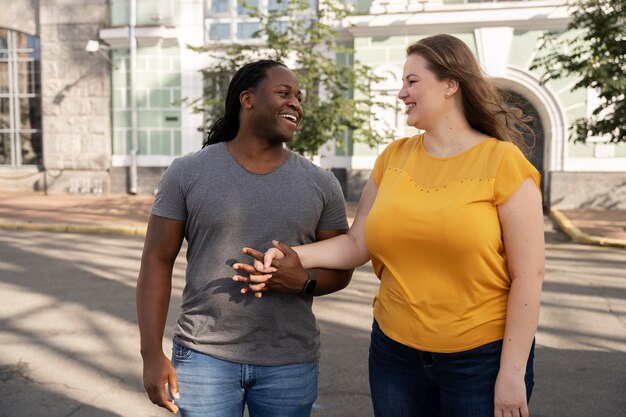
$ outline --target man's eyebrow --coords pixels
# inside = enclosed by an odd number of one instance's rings
[[[282,87],[290,89],[290,90],[294,88],[291,85],[287,84],[277,84],[276,87]],[[299,89],[297,89],[296,94],[298,95],[302,95],[302,91]]]

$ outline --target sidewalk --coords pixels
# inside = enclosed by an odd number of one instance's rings
[[[153,200],[153,195],[109,195],[101,196],[58,194],[45,195],[39,192],[0,192],[0,229],[19,230],[42,230],[63,232],[138,235],[145,235],[146,226]],[[577,243],[611,246],[626,248],[626,210],[594,210],[588,209],[560,210],[552,209],[550,215],[560,228]],[[349,202],[347,206],[348,218],[353,219],[357,203]]]

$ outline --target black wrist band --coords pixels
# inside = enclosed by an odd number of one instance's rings
[[[316,280],[312,278],[312,273],[311,275],[310,271],[306,271],[307,275],[307,280],[303,287],[302,292],[302,294],[305,294],[310,295],[314,293],[315,288],[317,284]]]

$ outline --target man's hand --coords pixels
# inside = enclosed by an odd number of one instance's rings
[[[301,264],[297,253],[287,245],[273,241],[274,248],[269,249],[265,254],[250,248],[244,248],[242,251],[255,259],[254,266],[240,263],[233,264],[233,268],[237,270],[241,270],[248,274],[248,276],[236,275],[232,278],[236,281],[250,284],[249,286],[242,289],[242,293],[254,292],[256,297],[261,297],[263,292],[270,290],[272,291],[288,293],[297,293],[301,292],[303,287],[309,277]]]
[[[143,379],[145,389],[151,401],[155,404],[166,409],[172,413],[176,414],[179,408],[175,405],[174,401],[180,398],[175,370],[170,361],[163,353],[152,359],[148,359],[144,358]],[[169,399],[166,389],[166,383],[169,389],[169,393],[174,400]]]

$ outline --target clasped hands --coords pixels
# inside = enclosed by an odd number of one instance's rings
[[[270,291],[300,293],[308,278],[307,274],[302,265],[297,253],[290,246],[273,240],[273,246],[264,253],[249,247],[243,248],[243,252],[254,259],[253,265],[242,263],[236,263],[232,266],[238,273],[231,278],[235,281],[248,284],[248,286],[241,289],[241,294],[253,293],[257,298],[261,298],[264,292]]]

